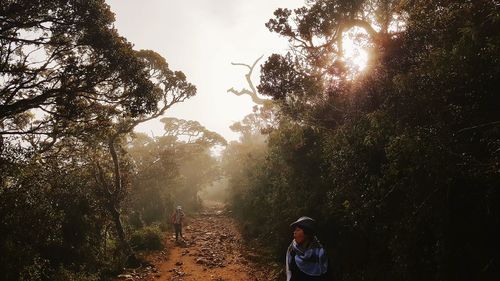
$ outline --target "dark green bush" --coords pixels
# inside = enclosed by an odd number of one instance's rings
[[[163,238],[163,235],[159,226],[157,225],[153,225],[151,226],[147,226],[137,230],[131,235],[130,242],[131,246],[136,250],[161,250],[164,246],[162,242]]]
[[[98,275],[96,274],[91,274],[84,272],[75,272],[68,270],[64,268],[59,268],[59,270],[55,273],[53,277],[53,281],[96,281],[100,280]]]

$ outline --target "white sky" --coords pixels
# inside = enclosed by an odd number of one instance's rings
[[[249,96],[237,96],[227,93],[227,89],[234,87],[238,90],[247,85],[243,76],[248,72],[244,67],[232,66],[230,62],[240,62],[251,64],[263,54],[262,64],[271,53],[285,53],[289,46],[286,39],[268,31],[264,24],[270,19],[277,8],[294,8],[303,6],[305,0],[106,0],[116,15],[115,25],[121,35],[134,44],[136,49],[151,49],[165,57],[172,70],[181,70],[186,74],[189,81],[197,86],[198,92],[196,96],[185,102],[174,106],[166,115],[186,119],[198,121],[210,130],[216,131],[228,140],[235,140],[239,136],[230,130],[229,126],[251,112],[253,104]],[[160,135],[163,131],[160,121],[154,120],[139,126],[137,130],[149,134]],[[254,84],[257,86],[260,67],[254,69]]]

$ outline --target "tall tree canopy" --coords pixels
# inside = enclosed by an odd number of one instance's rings
[[[186,210],[196,210],[201,207],[198,196],[201,189],[211,184],[220,177],[219,164],[211,150],[219,146],[226,146],[226,140],[218,134],[207,129],[198,122],[168,117],[160,119],[164,126],[164,135],[152,138],[142,134],[138,134],[133,137],[127,148],[130,155],[135,172],[132,182],[131,219],[136,224],[145,225],[153,223],[159,223],[166,224],[169,216],[174,206],[183,205]]]
[[[0,10],[0,217],[3,223],[0,228],[1,270],[8,280],[46,280],[82,278],[88,280],[98,278],[123,265],[123,258],[134,256],[128,242],[127,227],[122,223],[123,204],[128,195],[132,177],[131,161],[124,148],[125,138],[138,124],[160,116],[172,106],[193,96],[196,92],[195,86],[189,83],[182,72],[170,70],[166,60],[154,51],[144,50],[136,51],[128,41],[119,35],[113,25],[114,15],[103,0],[89,1],[70,0],[56,1],[10,1],[3,1]],[[24,220],[30,216],[32,221]]]
[[[148,79],[144,66],[134,54],[130,44],[112,28],[114,18],[104,1],[7,1],[6,5],[2,5],[1,32],[0,42],[2,66],[1,105],[2,135],[7,135],[33,133],[46,136],[51,140],[66,130],[68,121],[77,122],[86,128],[92,128],[116,115],[121,111],[132,116],[152,111],[158,102],[153,93],[153,84]]]
[[[281,255],[288,242],[286,222],[308,214],[319,219],[320,236],[330,250],[335,280],[493,280],[498,274],[498,232],[500,208],[499,178],[500,124],[498,87],[500,43],[499,14],[498,1],[443,1],[315,0],[296,10],[279,9],[267,24],[268,28],[291,41],[291,50],[287,55],[271,55],[262,68],[259,93],[272,97],[278,108],[279,124],[269,131],[268,148],[265,157],[249,158],[244,170],[236,175],[246,184],[244,192],[234,184],[241,212],[247,215],[244,220],[248,236],[261,238]],[[355,43],[365,47],[370,57],[367,66],[362,72],[352,68],[343,51],[343,40],[353,33]]]

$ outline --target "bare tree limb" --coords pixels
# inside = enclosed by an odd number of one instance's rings
[[[493,122],[492,122],[481,124],[474,126],[464,128],[459,130],[457,133],[462,133],[468,131],[482,128],[491,126],[500,125],[500,121],[495,121]]]
[[[249,95],[252,99],[252,100],[255,104],[262,105],[266,100],[267,99],[260,98],[258,95],[257,90],[254,85],[251,79],[252,74],[254,69],[258,62],[262,59],[263,55],[257,59],[251,66],[247,64],[241,63],[231,63],[232,65],[239,66],[243,66],[249,69],[249,71],[245,76],[247,82],[249,86],[250,90],[248,89],[243,88],[242,90],[238,91],[233,88],[233,87],[226,91],[229,93],[232,93],[238,96],[245,95]]]

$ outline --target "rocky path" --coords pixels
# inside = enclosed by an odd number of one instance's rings
[[[121,275],[122,280],[151,280],[174,281],[198,281],[202,280],[213,281],[262,281],[278,280],[279,270],[274,270],[269,267],[263,267],[259,262],[260,258],[251,251],[243,246],[242,239],[234,221],[226,215],[220,206],[212,206],[207,208],[195,217],[188,219],[184,230],[184,241],[177,243],[172,235],[167,237],[166,245],[167,251],[152,255],[149,259],[153,264],[149,267]]]

